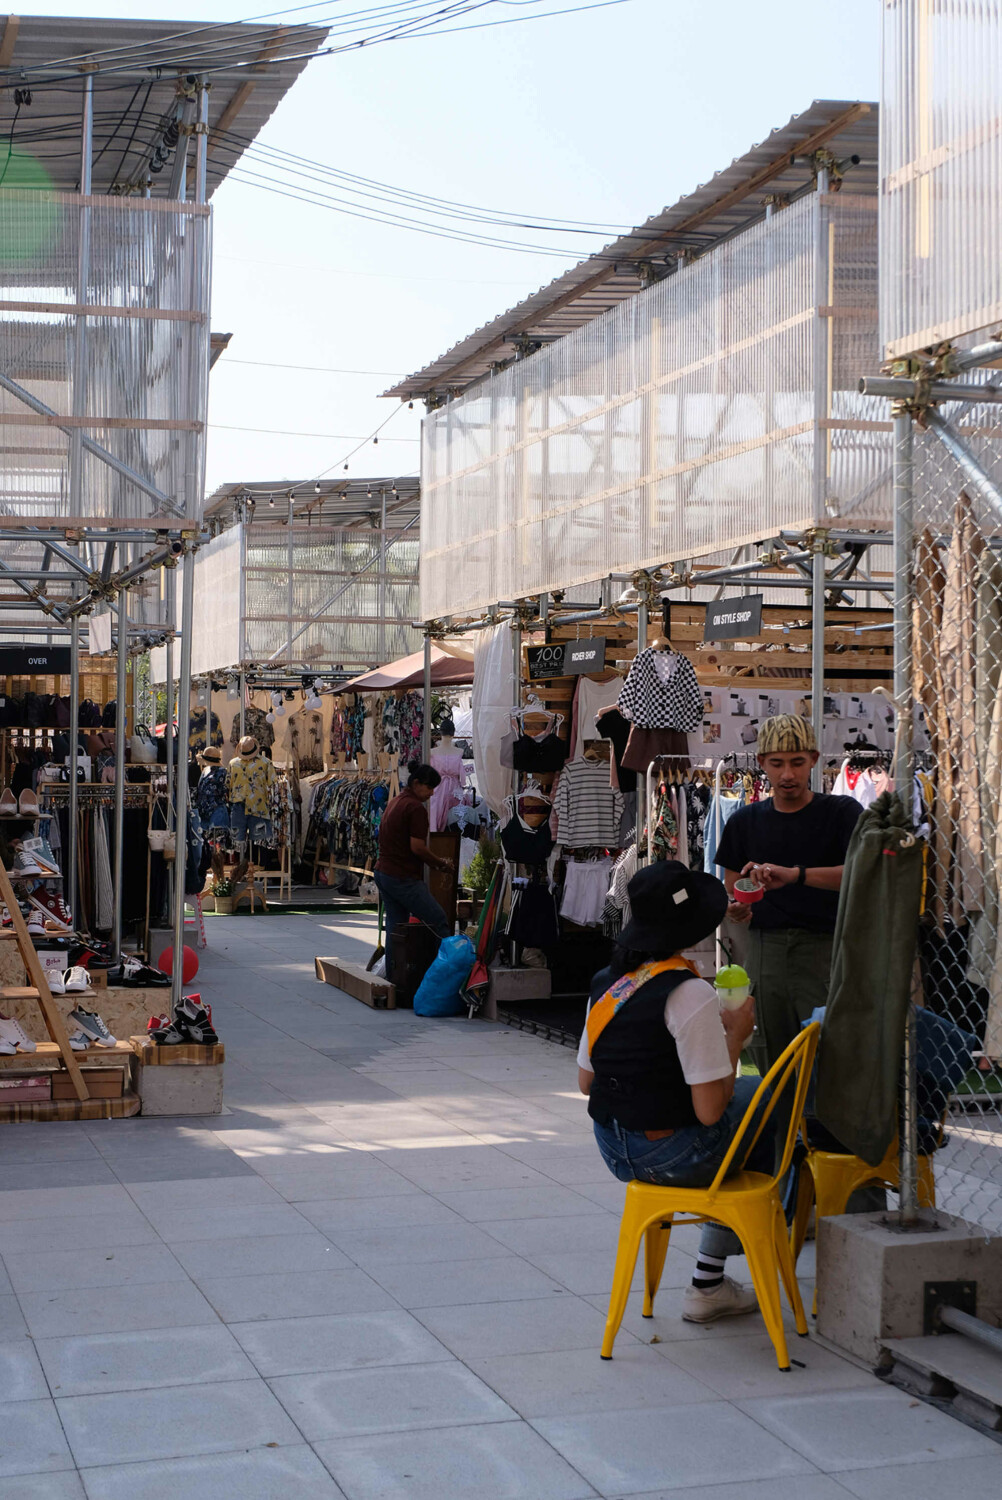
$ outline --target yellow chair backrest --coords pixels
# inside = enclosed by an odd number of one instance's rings
[[[772,1185],[777,1186],[789,1169],[798,1132],[800,1128],[820,1032],[820,1023],[815,1022],[802,1030],[781,1055],[762,1079],[712,1183],[707,1190],[711,1197],[719,1190],[739,1153],[744,1159],[754,1146],[785,1092],[792,1086],[793,1099],[782,1153],[779,1158]],[[750,1139],[746,1142],[760,1104],[769,1095]]]

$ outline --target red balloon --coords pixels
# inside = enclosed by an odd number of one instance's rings
[[[185,944],[182,950],[182,979],[184,984],[189,984],[197,974],[199,966],[199,962],[196,952]],[[174,954],[172,946],[167,946],[163,951],[158,960],[158,967],[165,975],[172,975]]]

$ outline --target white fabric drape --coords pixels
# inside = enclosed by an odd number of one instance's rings
[[[474,652],[474,682],[472,692],[473,747],[478,789],[493,813],[500,818],[505,797],[511,789],[511,773],[501,765],[499,750],[501,740],[509,728],[509,717],[515,701],[512,629],[506,622],[479,633]]]

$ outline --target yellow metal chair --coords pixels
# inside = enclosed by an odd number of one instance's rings
[[[781,1276],[800,1336],[808,1332],[778,1186],[789,1169],[802,1116],[820,1029],[816,1022],[799,1034],[762,1080],[712,1183],[706,1188],[665,1187],[632,1180],[627,1186],[611,1295],[601,1353],[603,1359],[611,1359],[614,1342],[624,1314],[641,1240],[645,1242],[644,1316],[651,1318],[675,1216],[684,1215],[684,1222],[717,1222],[731,1229],[742,1242],[763,1317],[782,1371],[790,1369],[779,1294]],[[788,1088],[793,1094],[785,1140],[775,1176],[743,1170],[728,1178],[733,1162],[747,1156]],[[761,1104],[761,1118],[754,1119]]]
[[[896,1191],[899,1187],[899,1142],[896,1136],[880,1163],[872,1166],[853,1154],[809,1148],[801,1165],[797,1203],[790,1234],[793,1259],[796,1264],[805,1241],[812,1205],[818,1218],[843,1214],[853,1192],[865,1186],[880,1185]],[[936,1207],[933,1159],[928,1155],[918,1155],[918,1196],[920,1207]]]

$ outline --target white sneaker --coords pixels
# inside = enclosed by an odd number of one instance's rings
[[[86,993],[90,988],[90,981],[88,971],[80,965],[67,969],[62,976],[64,987],[64,993]]]
[[[27,934],[33,938],[46,936],[45,922],[42,914],[39,910],[32,908],[27,918]]]
[[[15,1050],[26,1052],[34,1052],[37,1048],[37,1043],[29,1038],[20,1024],[16,1019],[0,1016],[0,1037],[12,1044]]]
[[[51,995],[61,995],[65,993],[66,989],[64,974],[60,971],[54,969],[45,971],[45,975],[49,988]]]
[[[721,1317],[748,1314],[758,1310],[757,1298],[753,1288],[745,1287],[726,1275],[720,1284],[707,1291],[691,1284],[686,1290],[682,1314],[683,1320],[696,1323],[709,1323]]]
[[[84,1034],[82,1030],[78,1030],[67,1037],[72,1051],[82,1051],[87,1049],[91,1044],[89,1038]]]
[[[0,1055],[5,1056],[16,1055],[17,1049],[15,1045],[2,1036],[0,1036]]]

